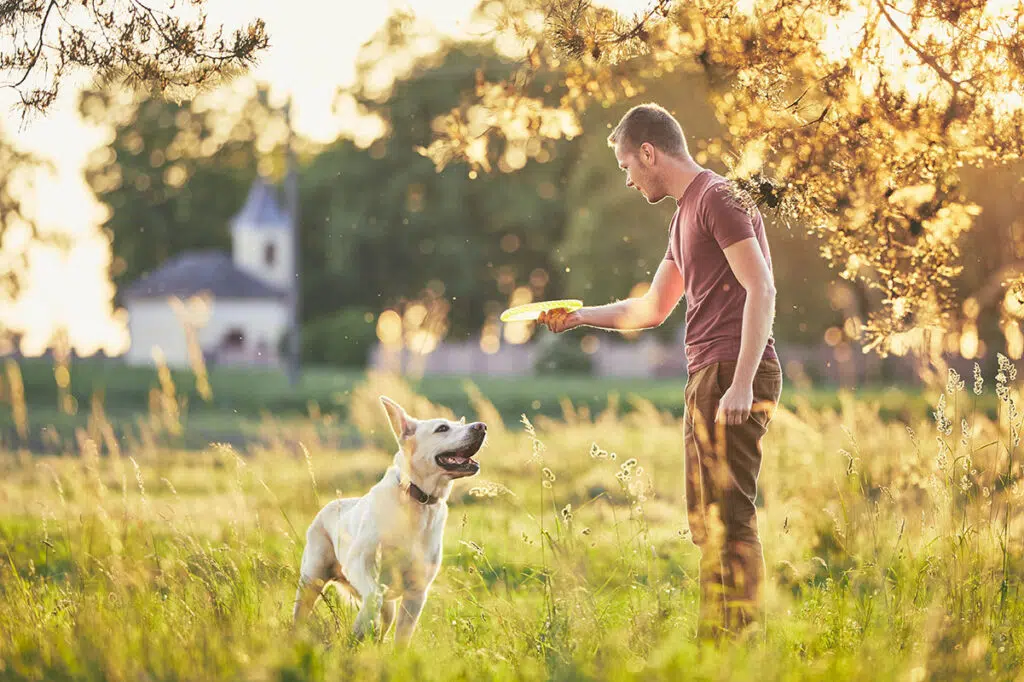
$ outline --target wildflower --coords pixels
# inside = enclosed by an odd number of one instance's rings
[[[919,443],[917,439],[916,435],[913,429],[908,425],[905,427],[911,440],[915,447],[919,447]]]
[[[471,495],[477,497],[496,497],[500,494],[516,495],[510,489],[501,484],[489,481],[481,481],[478,485],[471,488],[466,492]]]
[[[947,447],[941,436],[937,436],[936,438],[939,450],[936,459],[936,468],[940,470],[944,470],[948,464],[947,453]]]
[[[480,557],[484,557],[484,552],[483,548],[473,541],[469,541],[461,540],[459,543],[469,548],[476,556]]]
[[[951,395],[964,389],[965,383],[955,369],[949,367],[946,388],[946,393]]]
[[[1006,356],[1001,353],[997,353],[997,357],[1000,373],[1001,374],[1005,372],[1008,376],[1009,381],[1014,381],[1016,377],[1016,367]]]
[[[952,431],[952,421],[946,416],[945,411],[946,405],[945,394],[941,394],[938,401],[937,408],[933,415],[936,421],[937,427],[940,432],[948,436]]]
[[[856,460],[850,452],[844,449],[840,449],[839,454],[847,459],[847,476],[856,476],[858,472],[856,468]]]

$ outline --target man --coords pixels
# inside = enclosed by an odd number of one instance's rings
[[[698,634],[712,637],[749,630],[760,621],[764,562],[755,509],[756,486],[762,457],[760,444],[781,394],[782,373],[771,332],[775,308],[775,293],[770,254],[761,215],[736,197],[728,180],[696,163],[690,155],[679,123],[661,106],[646,103],[629,110],[608,138],[628,185],[638,190],[652,204],[671,196],[678,207],[671,222],[668,248],[646,295],[577,311],[555,310],[544,313],[538,321],[557,333],[580,326],[622,330],[645,329],[661,325],[686,293],[686,348],[688,377],[685,391],[684,452],[688,519],[693,540],[701,550],[701,603]]]

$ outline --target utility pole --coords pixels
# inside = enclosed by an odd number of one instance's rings
[[[288,383],[294,388],[299,383],[301,368],[300,307],[301,301],[300,252],[298,184],[294,147],[294,134],[291,122],[291,95],[284,106],[285,120],[288,132],[287,145],[287,165],[285,183],[285,192],[291,232],[291,269],[293,276],[288,294],[289,300],[289,350],[287,363]]]

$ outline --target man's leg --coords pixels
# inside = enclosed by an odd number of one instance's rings
[[[761,460],[760,440],[765,433],[781,391],[781,368],[774,361],[761,363],[754,380],[755,411],[745,424],[732,426],[714,424],[714,418],[721,396],[732,381],[736,362],[717,363],[697,372],[687,386],[684,441],[688,519],[694,543],[701,549],[701,603],[697,636],[716,638],[726,631],[736,631],[759,619],[764,562],[757,526],[755,502],[757,481]]]
[[[701,550],[700,571],[700,598],[698,620],[698,638],[718,639],[726,625],[725,596],[725,558],[723,553],[725,540],[721,488],[716,482],[722,467],[717,461],[710,433],[713,428],[714,410],[720,397],[717,385],[717,364],[700,369],[688,380],[685,393],[686,411],[684,421],[684,455],[687,513],[692,542]]]
[[[762,458],[761,440],[765,435],[781,393],[782,381],[781,369],[776,361],[762,361],[755,376],[753,387],[755,410],[744,424],[731,426],[726,429],[726,457],[729,475],[727,483],[722,493],[724,501],[725,544],[723,553],[726,612],[726,627],[733,632],[739,632],[754,623],[762,621],[764,607],[762,586],[765,570],[763,550],[759,536],[755,502],[757,494],[757,484]],[[722,363],[720,383],[727,386],[731,384],[735,363]]]

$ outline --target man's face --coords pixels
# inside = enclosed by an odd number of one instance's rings
[[[619,167],[626,172],[626,185],[639,191],[651,205],[657,203],[667,196],[667,191],[659,175],[657,165],[657,152],[651,144],[645,143],[639,147],[634,147],[624,141],[619,141],[615,147],[615,154]]]

